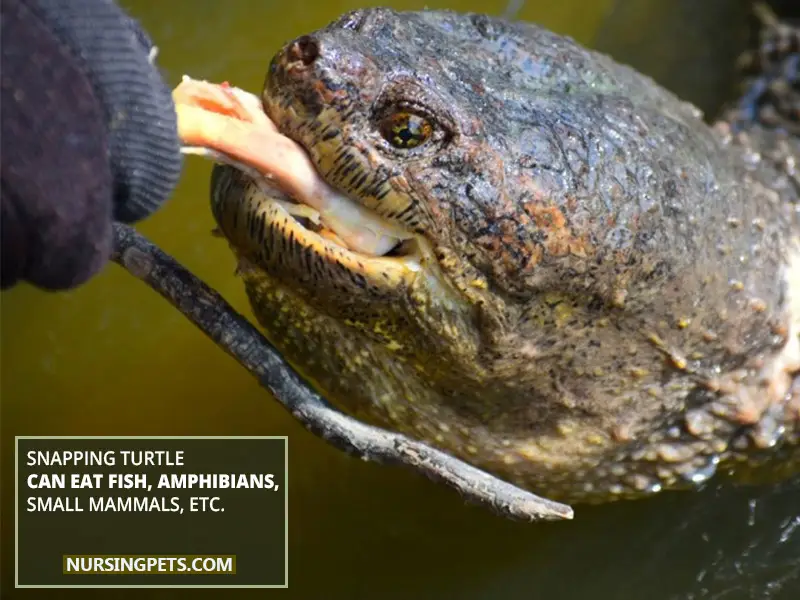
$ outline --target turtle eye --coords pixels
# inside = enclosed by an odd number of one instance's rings
[[[431,138],[433,131],[433,127],[430,121],[424,117],[410,112],[396,112],[383,120],[380,126],[381,135],[394,147],[400,149],[410,149],[415,148],[423,144]]]

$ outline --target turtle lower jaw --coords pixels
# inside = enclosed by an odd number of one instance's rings
[[[340,295],[350,303],[363,296],[363,302],[369,302],[377,293],[393,296],[400,290],[409,286],[428,262],[427,242],[419,237],[411,237],[400,242],[382,256],[373,256],[351,249],[319,218],[311,207],[295,202],[264,178],[257,179],[237,167],[217,165],[212,176],[212,206],[218,225],[239,256],[244,258],[278,280],[305,288],[311,293],[332,300]]]
[[[358,257],[363,261],[370,261],[378,259],[394,259],[394,263],[405,263],[410,270],[418,270],[413,266],[419,263],[420,254],[418,240],[411,234],[407,232],[392,231],[381,227],[379,217],[359,205],[340,191],[330,186],[328,196],[333,196],[329,203],[338,205],[326,214],[309,205],[285,195],[266,181],[258,182],[263,193],[265,201],[274,203],[290,216],[293,222],[305,231],[301,233],[314,243],[315,248],[330,250],[337,248]],[[324,182],[322,175],[317,172],[320,182]],[[368,219],[366,226],[363,217],[366,213]]]
[[[307,205],[264,195],[263,200],[264,206],[260,211],[270,215],[267,225],[275,228],[283,238],[284,245],[298,245],[306,251],[310,251],[327,258],[335,257],[349,271],[372,277],[380,275],[389,280],[404,279],[422,269],[422,250],[418,238],[401,239],[393,239],[390,247],[383,246],[381,254],[372,255],[352,249],[334,230],[326,226]]]

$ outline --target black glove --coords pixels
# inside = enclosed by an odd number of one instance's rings
[[[112,240],[112,221],[133,222],[151,214],[169,197],[178,179],[182,165],[175,110],[170,90],[151,61],[152,43],[140,27],[110,0],[2,0],[2,63],[0,67],[2,118],[1,151],[0,284],[4,289],[23,279],[46,289],[67,289],[82,283],[96,273],[109,258]]]

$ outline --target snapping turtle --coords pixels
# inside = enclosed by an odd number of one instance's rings
[[[322,179],[345,198],[335,224],[311,218],[233,167],[216,165],[212,175],[212,212],[235,253],[251,304],[270,341],[333,403],[357,418],[422,439],[518,485],[557,500],[596,503],[696,485],[719,471],[748,474],[755,465],[783,475],[800,469],[800,181],[794,165],[800,157],[800,142],[783,127],[768,127],[741,115],[708,126],[699,111],[636,71],[533,24],[444,11],[401,12],[380,8],[350,12],[325,28],[288,43],[271,61],[262,96],[263,108],[282,134],[303,146]]]

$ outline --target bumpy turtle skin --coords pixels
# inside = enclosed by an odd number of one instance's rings
[[[799,469],[800,395],[791,383],[800,368],[800,260],[796,136],[740,118],[707,126],[698,111],[639,73],[533,24],[506,22],[481,15],[434,11],[399,13],[385,8],[351,12],[327,27],[288,44],[271,62],[263,96],[265,109],[282,132],[305,146],[326,182],[418,236],[394,258],[372,259],[320,242],[268,200],[249,179],[227,167],[216,167],[212,180],[212,210],[236,254],[253,308],[272,343],[332,401],[357,417],[423,439],[534,492],[568,502],[597,502],[696,485],[721,470],[748,476],[764,461],[773,467],[759,470],[782,476]],[[382,119],[398,110],[420,113],[434,125],[431,140],[412,150],[394,150],[380,134]]]

